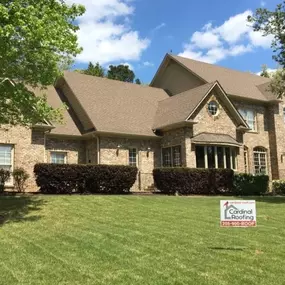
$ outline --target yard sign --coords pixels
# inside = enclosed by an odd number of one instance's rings
[[[256,225],[256,204],[254,200],[221,200],[220,203],[220,223],[221,227],[255,227]]]

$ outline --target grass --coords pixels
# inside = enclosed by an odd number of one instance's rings
[[[219,197],[198,197],[126,196],[29,196],[9,197],[1,196],[0,203],[0,284],[127,284],[247,284],[285,284],[285,229],[284,224],[285,198],[257,198],[258,228],[219,228]]]

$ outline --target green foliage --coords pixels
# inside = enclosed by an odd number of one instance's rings
[[[95,165],[61,164],[35,164],[34,171],[36,178],[36,182],[39,187],[41,192],[45,194],[57,194],[86,193],[122,194],[130,191],[130,189],[136,181],[137,171],[136,167],[118,165]]]
[[[138,77],[135,81],[136,84],[141,85],[141,82],[139,78]]]
[[[243,173],[242,174],[238,174],[234,175],[234,191],[236,195],[245,196],[252,196],[265,194],[268,190],[269,183],[269,179],[268,175],[259,175],[255,176],[251,174],[247,174]]]
[[[268,78],[270,78],[270,73],[269,75],[268,69],[266,65],[262,65],[262,70],[260,74],[260,76]]]
[[[275,180],[273,181],[272,182],[272,190],[274,194],[278,194],[285,195],[285,180]]]
[[[88,67],[88,68],[81,73],[83,73],[87,75],[90,75],[99,77],[103,77],[105,76],[105,72],[103,67],[97,62],[96,65],[93,65],[90,61]]]
[[[107,78],[121,81],[133,83],[134,81],[135,75],[133,71],[129,69],[129,66],[125,65],[117,65],[119,66],[110,65],[107,74]]]
[[[168,194],[173,194],[177,193],[181,195],[194,195],[192,194],[201,195],[229,194],[230,194],[232,190],[233,176],[233,171],[228,169],[218,169],[176,168],[157,168],[153,170],[153,174],[156,187],[163,193]]]
[[[0,193],[4,192],[5,182],[7,182],[9,180],[10,176],[10,171],[2,169],[0,169]]]
[[[22,193],[25,192],[25,184],[28,178],[29,178],[29,174],[27,173],[25,169],[21,168],[15,168],[12,174],[14,178],[15,185],[18,191],[18,192]]]
[[[253,24],[254,31],[258,31],[262,32],[265,37],[269,35],[273,36],[272,46],[274,54],[273,58],[281,67],[279,73],[274,75],[270,87],[272,92],[276,94],[278,98],[282,98],[284,96],[285,76],[285,70],[284,72],[285,64],[285,35],[284,31],[285,15],[285,1],[282,1],[282,3],[277,5],[277,7],[273,11],[263,8],[257,9],[253,16],[248,16],[248,21]]]
[[[73,59],[82,49],[78,47],[76,33],[78,27],[74,22],[77,17],[83,14],[85,10],[83,6],[79,5],[68,5],[63,1],[52,0],[48,1],[44,0],[15,0],[13,1],[3,0],[0,6],[0,87],[1,98],[0,103],[1,114],[0,123],[7,123],[27,125],[33,123],[37,123],[39,119],[44,118],[49,121],[60,120],[61,118],[59,109],[53,110],[47,103],[46,98],[42,97],[35,97],[32,92],[28,92],[23,86],[39,87],[44,87],[53,84],[57,77],[61,75],[62,70],[71,63]]]

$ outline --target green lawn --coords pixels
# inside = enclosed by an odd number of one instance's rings
[[[216,284],[259,284],[285,284],[285,198],[257,198],[258,228],[219,228],[219,197],[179,197],[145,196],[23,196],[21,197],[0,197],[0,284],[53,284],[152,284]]]

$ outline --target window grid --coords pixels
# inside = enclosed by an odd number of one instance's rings
[[[239,113],[241,114],[243,118],[246,122],[252,131],[256,131],[256,116],[254,111],[252,110],[239,109]]]
[[[130,149],[129,150],[129,165],[132,166],[137,166],[137,152],[136,148],[132,148]]]
[[[66,164],[66,153],[62,152],[51,152],[50,156],[51,158],[51,163],[58,164]]]
[[[181,160],[181,146],[175,146],[173,147],[163,148],[162,151],[162,163],[163,167],[179,167],[182,165]]]
[[[215,116],[217,114],[218,110],[218,103],[215,101],[211,101],[210,103],[209,101],[208,108],[208,112],[213,116]]]
[[[259,148],[254,148],[254,167],[255,173],[256,175],[260,175],[267,174],[267,166],[266,151],[265,149],[258,147]]]
[[[247,173],[249,172],[248,167],[248,150],[246,149],[244,149],[244,164],[245,170],[244,168],[246,174]]]
[[[13,171],[13,156],[12,158],[13,152],[13,146],[11,145],[0,145],[0,169],[2,169],[10,171],[10,172]],[[12,175],[6,183],[4,184],[9,185],[13,184]]]

